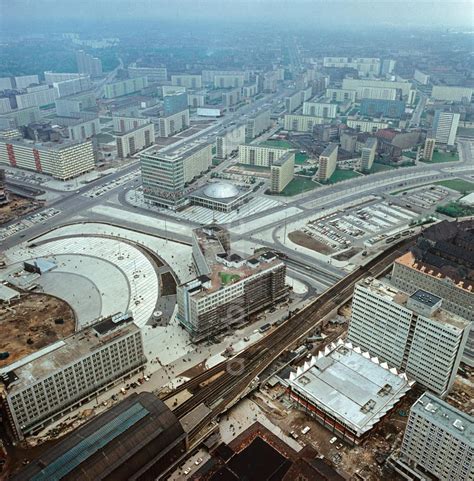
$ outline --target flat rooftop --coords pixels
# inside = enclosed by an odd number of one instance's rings
[[[463,412],[432,394],[426,391],[413,405],[411,411],[427,419],[461,440],[474,447],[474,418]]]
[[[357,284],[367,289],[376,295],[410,310],[413,308],[407,306],[408,299],[412,298],[431,307],[437,303],[432,304],[435,299],[439,300],[440,298],[423,290],[419,290],[412,296],[402,291],[391,285],[372,278],[367,278]],[[456,314],[448,312],[442,308],[435,310],[430,317],[435,320],[440,322],[457,330],[466,328],[469,324],[469,322]]]
[[[8,373],[13,372],[18,379],[11,383],[8,387],[8,391],[10,394],[18,390],[23,389],[58,370],[89,354],[111,340],[112,338],[125,336],[139,329],[129,317],[127,323],[118,324],[119,330],[113,329],[109,326],[109,317],[89,327],[69,336],[33,354],[23,358],[13,364],[8,365],[1,369],[0,373]],[[102,331],[104,335],[100,335]],[[102,330],[102,323],[104,326]]]
[[[327,145],[323,152],[319,155],[327,157],[331,155],[338,147],[339,146],[335,143],[330,143],[332,144]]]
[[[172,161],[176,161],[188,157],[201,150],[210,146],[210,143],[197,140],[192,141],[184,143],[177,146],[173,146],[173,143],[170,147],[166,147],[162,149],[148,152],[143,155],[150,156],[158,156],[162,159]]]
[[[275,160],[273,163],[274,166],[280,166],[282,165],[294,156],[296,152],[295,150],[291,150],[286,152],[282,155],[282,156]]]
[[[354,348],[351,343],[344,343],[340,341],[337,345],[333,344],[317,359],[313,357],[309,363],[305,363],[305,368],[298,368],[297,374],[291,373],[289,382],[293,392],[300,393],[313,404],[347,425],[359,436],[371,430],[377,422],[391,410],[411,388],[413,382],[408,380],[404,374],[398,374],[395,369],[389,369],[385,363],[379,364],[378,360],[371,360],[369,353],[362,353],[360,348]]]

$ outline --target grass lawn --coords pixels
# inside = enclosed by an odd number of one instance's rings
[[[238,166],[244,170],[248,171],[261,172],[270,172],[270,167],[259,166],[253,165],[243,164],[239,163]]]
[[[452,153],[448,152],[442,152],[438,151],[433,153],[433,157],[431,161],[423,160],[421,160],[422,162],[427,163],[438,163],[451,162],[458,161],[459,157],[458,153],[454,153],[454,156]]]
[[[438,207],[436,210],[438,212],[448,216],[458,218],[456,217],[473,216],[474,214],[474,207],[466,206],[460,204],[456,202],[452,202]]]
[[[219,276],[222,284],[225,285],[227,285],[239,280],[240,280],[240,276],[236,274],[227,273],[223,272],[219,272]]]
[[[215,155],[216,153],[216,149],[217,151],[216,146],[213,146],[212,149],[212,154]]]
[[[214,157],[212,159],[212,165],[216,166],[220,164],[221,162],[220,160]]]
[[[294,148],[292,144],[289,142],[285,140],[269,140],[259,143],[259,146],[269,147],[282,148],[289,149]]]
[[[474,183],[461,179],[449,179],[451,180],[446,180],[435,182],[436,185],[440,185],[457,191],[461,193],[467,192],[468,193],[474,192]]]
[[[353,178],[354,178],[359,176],[363,174],[350,170],[348,170],[336,169],[334,173],[332,175],[329,180],[326,181],[327,184],[332,184]]]
[[[308,178],[295,177],[285,188],[280,195],[287,196],[292,196],[297,195],[304,192],[309,191],[320,186],[319,184],[314,182]]]
[[[304,163],[310,157],[306,154],[303,154],[298,152],[295,156],[295,164],[300,165]]]
[[[384,164],[374,162],[370,171],[370,174],[374,173],[383,172],[388,170],[392,170],[396,168],[396,167]]]
[[[416,159],[416,152],[410,151],[406,151],[402,152],[403,157],[404,156],[412,159]]]

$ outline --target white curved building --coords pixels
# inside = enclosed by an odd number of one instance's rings
[[[237,208],[249,200],[251,188],[239,187],[229,182],[224,182],[218,181],[207,185],[194,192],[191,198],[193,204],[202,206],[220,212],[229,212]]]

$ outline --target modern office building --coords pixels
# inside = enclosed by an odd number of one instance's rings
[[[381,363],[376,357],[351,343],[340,340],[325,347],[324,351],[320,351],[317,358],[313,357],[290,374],[288,392],[291,399],[296,402],[301,409],[337,436],[352,445],[361,444],[369,435],[372,430],[403,398],[411,388],[413,381],[408,381],[407,376],[385,363]]]
[[[142,481],[157,479],[185,453],[187,436],[181,424],[169,408],[153,394],[148,392],[142,392],[131,394],[103,413],[96,416],[84,425],[67,434],[51,447],[43,451],[39,458],[32,461],[17,474],[12,477],[10,481],[39,480],[64,480],[127,481],[131,480]]]
[[[356,98],[356,90],[349,90],[333,88],[327,88],[326,91],[326,97],[330,99],[331,101],[336,102],[343,102],[348,101],[355,102]]]
[[[89,171],[93,170],[95,166],[93,145],[91,141],[59,143],[51,142],[45,142],[37,143],[30,141],[0,141],[0,164],[26,169],[49,175],[60,180],[65,180],[70,179]]]
[[[41,119],[40,109],[36,106],[23,109],[16,109],[6,113],[0,114],[0,129],[4,129],[15,128],[27,125],[31,123],[36,122]]]
[[[369,278],[356,284],[352,305],[352,314],[347,339],[392,365],[406,372],[408,376],[441,397],[445,397],[452,387],[469,333],[470,325],[468,321],[443,309],[441,298],[421,289],[409,295],[398,289],[375,279]]]
[[[76,51],[76,60],[78,72],[82,74],[88,74],[92,77],[97,77],[102,75],[102,63],[99,58],[95,57],[87,53],[82,50]]]
[[[173,86],[180,86],[185,87],[189,89],[198,89],[202,88],[202,76],[200,75],[180,74],[182,75],[171,75],[171,82]]]
[[[15,97],[18,109],[23,109],[36,106],[41,107],[50,105],[54,105],[55,101],[58,97],[57,89],[51,88],[46,88],[32,92],[16,95]]]
[[[223,73],[214,75],[214,88],[242,88],[246,80],[244,74],[237,74]]]
[[[474,237],[468,229],[454,222],[443,221],[430,227],[423,232],[423,236],[417,241],[416,247],[395,261],[391,276],[391,283],[400,289],[410,294],[417,289],[423,289],[443,299],[443,308],[467,320],[472,324],[474,320],[474,285],[468,274],[474,267]],[[464,351],[463,361],[472,366],[474,365],[474,329],[471,328],[470,335]]]
[[[78,93],[87,90],[89,90],[92,86],[89,75],[85,75],[80,77],[61,81],[52,83],[53,88],[55,89],[58,97],[64,97]]]
[[[105,85],[105,98],[109,99],[135,93],[140,91],[148,86],[148,81],[147,77],[138,77],[135,78],[119,81],[108,84]]]
[[[270,128],[272,123],[270,116],[272,110],[268,109],[266,110],[262,110],[258,112],[251,118],[247,120],[246,129],[246,133],[245,135],[247,139],[253,139],[257,137]]]
[[[375,76],[379,75],[381,68],[381,62],[380,58],[372,58],[350,57],[323,57],[323,67],[344,68],[351,68],[357,70],[358,73],[363,76]]]
[[[97,393],[104,392],[121,380],[129,377],[140,370],[146,362],[140,329],[133,323],[133,318],[129,315],[116,315],[98,322],[87,328],[36,352],[0,370],[2,383],[0,393],[10,426],[16,438],[21,439],[37,432],[95,397]]]
[[[295,155],[295,151],[287,151],[287,152],[274,161],[271,166],[270,189],[272,193],[277,194],[281,193],[289,183],[293,180],[294,176]]]
[[[38,75],[27,75],[23,76],[18,76],[14,77],[14,88],[19,89],[25,89],[31,85],[36,85],[40,83]]]
[[[264,167],[270,167],[277,160],[286,153],[287,153],[288,149],[275,147],[261,146],[249,144],[244,144],[238,146],[238,163]]]
[[[334,102],[329,99],[320,99],[322,100],[304,102],[303,107],[303,115],[309,115],[314,117],[333,118],[337,117],[338,108],[338,104]]]
[[[132,156],[143,149],[151,146],[154,142],[154,124],[151,122],[140,126],[139,126],[131,130],[114,134],[115,136],[118,157],[125,158]]]
[[[182,112],[188,108],[188,94],[184,92],[182,93],[177,93],[165,95],[163,99],[163,107],[165,116],[168,116],[178,112]]]
[[[449,101],[460,102],[464,101],[467,103],[471,103],[472,96],[474,89],[469,87],[442,86],[435,85],[432,89],[431,98],[435,100],[444,101]]]
[[[130,78],[147,77],[149,82],[158,83],[163,83],[167,81],[168,76],[166,67],[138,67],[129,66],[127,69]]]
[[[361,115],[373,117],[401,118],[405,111],[405,102],[399,100],[372,99],[362,98],[359,111]]]
[[[211,337],[222,331],[233,327],[242,323],[252,314],[273,305],[287,296],[288,290],[285,284],[286,265],[270,252],[244,259],[236,254],[231,254],[229,232],[219,226],[212,225],[201,228],[194,229],[192,238],[193,260],[199,277],[178,287],[177,297],[178,309],[178,319],[195,341]]]
[[[158,118],[158,135],[161,137],[169,137],[189,127],[190,123],[189,109],[186,108],[185,110],[166,116]]]
[[[322,117],[313,116],[307,115],[285,114],[284,119],[284,129],[288,131],[303,132],[313,132],[315,125],[323,124],[329,120]]]
[[[433,157],[434,150],[436,143],[436,138],[433,137],[431,133],[426,137],[423,150],[423,159],[426,160],[431,161]]]
[[[63,117],[75,117],[82,112],[87,110],[94,109],[97,105],[96,97],[93,91],[86,91],[88,92],[83,92],[67,97],[59,98],[55,100],[56,114]]]
[[[365,173],[370,172],[374,162],[376,153],[377,145],[377,139],[374,137],[369,137],[366,141],[363,148],[361,150],[361,171]]]
[[[457,133],[458,125],[459,125],[460,113],[446,111],[436,110],[433,122],[432,129],[437,143],[444,144],[450,146],[454,145]]]
[[[330,179],[330,178],[336,169],[337,165],[338,144],[330,143],[319,156],[319,167],[317,173],[317,180],[324,182]]]
[[[146,152],[140,156],[143,191],[145,200],[155,205],[175,210],[188,204],[189,200],[186,195],[186,186],[210,167],[212,163],[212,145],[207,143],[195,142],[194,143],[167,149],[166,151]]]
[[[408,480],[425,481],[437,480],[442,481],[472,481],[474,477],[474,423],[472,417],[426,391],[412,406],[399,454],[392,455],[390,463],[398,473]]]
[[[218,133],[216,137],[216,157],[219,159],[225,159],[229,157],[233,152],[237,151],[240,145],[245,143],[245,125],[239,125],[231,126]]]

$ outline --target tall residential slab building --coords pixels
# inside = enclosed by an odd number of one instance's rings
[[[426,291],[420,289],[410,295],[376,279],[369,278],[358,283],[355,288],[352,306],[352,314],[347,339],[367,350],[373,355],[406,372],[408,376],[415,380],[439,396],[444,397],[452,387],[469,333],[469,323],[464,319],[442,309],[442,299]]]
[[[295,155],[295,151],[288,151],[271,164],[270,188],[271,192],[277,194],[281,193],[288,184],[293,180],[294,176]]]
[[[76,51],[76,60],[78,71],[79,73],[88,74],[92,77],[96,77],[102,75],[102,63],[100,59],[84,52],[83,50]]]
[[[369,137],[366,141],[364,145],[361,150],[361,172],[368,173],[371,169],[374,163],[377,146],[377,139],[374,137]]]
[[[423,159],[426,160],[431,161],[433,157],[434,150],[436,142],[436,140],[431,134],[426,137],[423,150]]]
[[[338,148],[338,144],[330,143],[319,156],[319,167],[316,175],[318,181],[328,181],[336,169],[337,163]]]
[[[253,139],[257,137],[270,128],[271,124],[271,119],[270,117],[271,113],[270,108],[266,110],[262,110],[254,115],[253,117],[247,120],[245,137],[248,139]]]
[[[264,167],[269,167],[288,151],[288,149],[284,148],[261,146],[248,144],[239,145],[238,163]]]
[[[400,453],[392,456],[389,463],[407,480],[474,481],[474,423],[472,417],[438,398],[426,392],[412,405],[401,448]]]
[[[220,159],[225,159],[240,147],[238,146],[245,143],[245,125],[240,125],[232,126],[218,133],[216,137],[216,157]]]
[[[460,118],[460,113],[450,112],[445,112],[440,110],[436,110],[434,118],[432,128],[436,142],[441,144],[445,144],[449,146],[454,145],[458,127]]]

